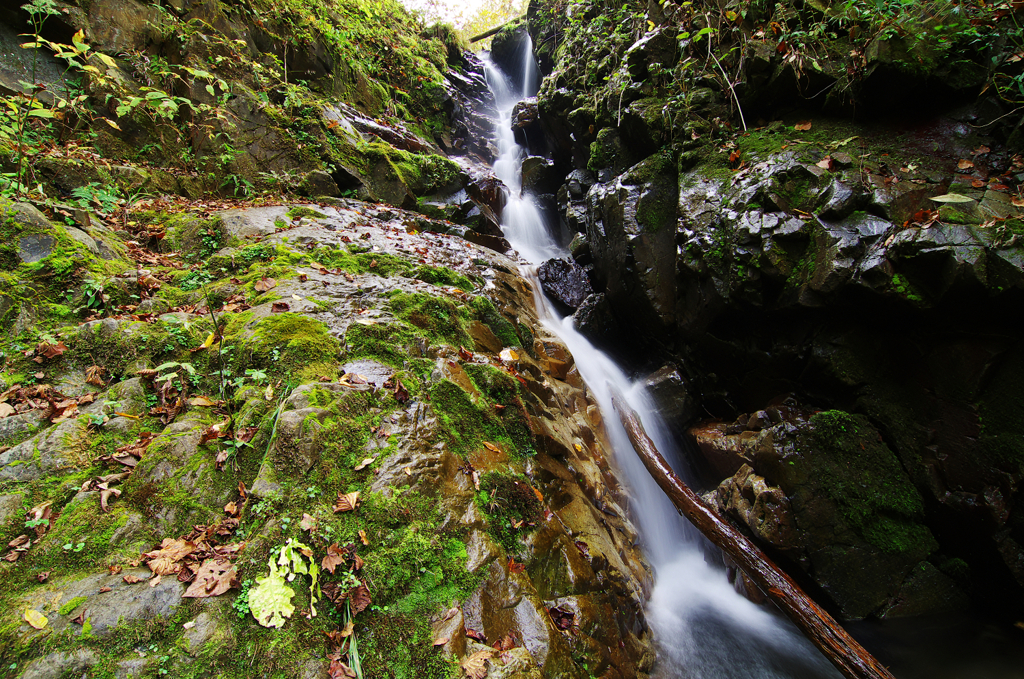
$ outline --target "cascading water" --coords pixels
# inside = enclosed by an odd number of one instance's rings
[[[510,79],[486,58],[486,76],[500,113],[494,134],[499,153],[492,170],[510,191],[501,226],[509,242],[531,266],[524,267],[523,274],[532,278],[542,323],[567,345],[585,382],[604,413],[613,416],[604,418],[616,465],[631,491],[633,516],[644,541],[645,551],[656,572],[656,583],[648,609],[648,618],[659,644],[658,676],[714,679],[788,677],[840,677],[827,660],[784,619],[742,597],[727,580],[725,570],[707,563],[722,560],[718,552],[687,522],[681,518],[638,459],[610,404],[613,390],[623,393],[630,406],[638,413],[648,434],[678,474],[680,454],[642,387],[632,383],[619,367],[573,328],[572,317],[560,318],[544,295],[536,278],[536,266],[548,259],[569,255],[548,232],[542,213],[532,195],[522,193],[521,170],[524,150],[516,143],[510,123],[514,104],[536,92],[537,72],[529,43],[522,64],[522,90],[517,92]]]

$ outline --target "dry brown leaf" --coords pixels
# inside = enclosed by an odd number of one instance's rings
[[[105,386],[103,379],[103,375],[105,372],[105,368],[96,365],[92,365],[86,369],[86,383],[98,386]]]
[[[273,302],[271,308],[271,313],[281,313],[289,311],[290,307],[288,303],[284,302]]]
[[[265,292],[270,290],[276,287],[277,283],[275,279],[271,278],[262,278],[254,283],[254,289],[258,292]]]
[[[85,621],[85,616],[87,611],[84,608],[79,615],[71,619],[70,622],[76,624],[80,625],[84,625]]]
[[[52,571],[48,571],[44,571],[39,573],[35,576],[38,582],[45,583],[49,577]]]
[[[193,582],[182,596],[186,598],[201,598],[218,596],[237,586],[237,573],[234,565],[225,558],[205,559]]]
[[[5,402],[6,403],[0,403],[0,420],[16,413],[16,409],[9,404]]]
[[[126,584],[135,584],[142,581],[142,579],[132,574],[125,574],[122,579]]]
[[[304,513],[299,525],[301,530],[306,531],[311,531],[315,527],[316,523],[316,519],[307,513]]]
[[[361,541],[364,546],[369,546],[369,541],[366,534],[365,530],[358,530],[358,534]]]
[[[239,514],[239,509],[235,501],[231,501],[224,506],[225,513],[232,517],[237,517]]]
[[[112,587],[104,586],[99,589],[99,593],[106,593],[112,591]]]
[[[162,576],[158,574],[154,577],[148,580],[148,586],[151,588],[156,587],[161,581]]]
[[[974,164],[972,161],[965,159],[960,159],[958,163],[958,169],[962,170],[966,170],[974,168]]]
[[[189,405],[200,407],[210,407],[215,405],[219,402],[213,400],[206,396],[197,396],[188,400]]]
[[[322,560],[321,564],[322,568],[332,574],[334,574],[336,568],[344,563],[345,559],[343,550],[335,543],[327,547],[327,554]]]
[[[354,468],[355,471],[359,471],[365,468],[373,462],[375,458],[370,457],[364,459],[358,464]]]
[[[450,641],[450,636],[441,636],[433,641],[433,646],[443,646]]]
[[[484,679],[487,674],[486,661],[494,656],[496,652],[494,649],[485,649],[476,652],[464,659],[460,664],[469,679]]]
[[[360,491],[345,494],[339,492],[335,503],[333,509],[335,513],[352,511],[357,509]]]
[[[340,636],[343,638],[351,636],[354,630],[354,621],[350,619],[345,626],[340,632]]]
[[[794,126],[795,131],[809,131],[812,127],[812,121],[808,120],[804,121],[797,122]]]
[[[501,449],[493,443],[484,441],[483,445],[489,450],[496,453],[502,453]]]
[[[356,615],[366,609],[371,603],[371,597],[369,591],[365,585],[361,584],[359,586],[352,589],[349,593],[350,604],[352,611],[352,615]]]

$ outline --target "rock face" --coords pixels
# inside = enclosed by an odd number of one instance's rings
[[[931,572],[936,569],[981,604],[1015,612],[1024,603],[1020,487],[1024,474],[1020,445],[1020,389],[1010,387],[1022,364],[1024,335],[1005,311],[1024,304],[1024,216],[1013,197],[1023,179],[1013,130],[998,129],[1008,108],[986,96],[962,108],[931,111],[928,119],[897,125],[836,119],[853,100],[859,111],[900,102],[904,110],[927,78],[953,78],[939,87],[953,95],[976,81],[980,64],[968,60],[936,65],[934,72],[912,83],[901,60],[916,49],[897,39],[881,41],[864,55],[863,72],[842,89],[847,100],[823,104],[832,116],[773,108],[800,88],[828,93],[840,74],[838,62],[812,74],[798,75],[770,43],[746,42],[732,66],[740,76],[734,92],[746,116],[746,132],[729,132],[719,123],[741,127],[732,92],[714,90],[686,70],[698,42],[677,40],[688,10],[668,4],[646,7],[651,23],[643,35],[595,40],[581,22],[546,1],[531,7],[528,19],[545,76],[537,102],[537,117],[562,185],[556,193],[561,221],[575,234],[571,249],[577,264],[586,269],[596,294],[576,311],[577,323],[591,338],[615,337],[614,327],[637,329],[611,349],[644,374],[672,362],[694,402],[678,411],[675,430],[682,433],[704,414],[732,424],[743,413],[769,412],[790,393],[809,403],[866,418],[857,428],[876,431],[899,466],[891,468],[919,497],[913,521],[936,541],[929,548],[908,552],[897,564],[880,544],[860,543],[846,556],[809,546],[790,565],[809,573],[849,616],[908,614],[961,599]],[[786,480],[747,457],[754,438],[711,423],[692,432],[706,456],[705,477],[711,485],[733,476],[745,465],[790,502],[789,514],[800,518],[799,491],[813,480]],[[746,475],[723,500],[735,520],[746,526],[760,487]],[[858,577],[861,565],[881,577],[877,586]],[[846,488],[868,472],[862,469],[842,478]],[[814,469],[813,461],[794,457],[794,468]],[[580,16],[601,10],[587,3]]]
[[[538,267],[538,277],[546,294],[558,305],[571,311],[577,309],[588,296],[592,295],[593,291],[585,271],[570,259],[550,259]]]
[[[883,442],[866,418],[831,410],[813,414],[782,406],[746,415],[737,423],[702,428],[693,433],[707,459],[720,470],[742,465],[712,495],[717,509],[742,523],[758,540],[772,546],[802,568],[830,596],[845,618],[945,613],[966,608],[969,599],[953,579],[927,561],[940,546],[924,523],[924,502],[894,454]],[[956,574],[956,562],[945,564],[947,572]],[[930,584],[917,583],[923,578]]]
[[[232,244],[210,257],[210,292],[185,291],[171,283],[179,255],[145,254],[164,284],[147,292],[143,315],[115,314],[49,330],[60,338],[60,351],[38,345],[20,360],[58,386],[20,384],[6,371],[3,404],[16,411],[0,418],[0,544],[8,545],[0,561],[0,658],[23,678],[154,673],[225,672],[254,661],[312,679],[328,672],[324,634],[340,629],[329,597],[352,578],[365,583],[375,607],[355,614],[365,676],[384,676],[398,665],[407,676],[429,676],[495,642],[508,649],[502,676],[647,677],[655,658],[642,607],[653,582],[608,459],[600,416],[564,344],[540,330],[531,288],[508,258],[459,238],[426,230],[422,214],[340,199],[332,203],[224,210],[206,225]],[[318,574],[319,601],[311,602],[309,577],[299,574],[288,589],[297,610],[279,629],[262,628],[250,614],[253,594],[279,552],[296,540],[321,564],[331,543],[350,557]],[[238,574],[225,594],[182,598],[200,575],[182,560],[194,552],[214,554]],[[58,245],[72,242],[43,216],[7,228],[51,233]],[[562,261],[564,292],[582,297],[586,276]],[[55,249],[37,262],[17,265],[11,274],[29,278],[62,254]],[[213,330],[210,303],[223,329],[222,349],[198,348]],[[223,382],[218,364],[233,354],[238,387]],[[177,234],[173,239],[187,254],[201,247],[202,239]],[[235,438],[217,436],[225,421],[217,408],[233,413]],[[45,628],[29,626],[27,609],[47,617]],[[78,409],[63,421],[47,407]],[[100,260],[81,245],[83,267]],[[143,275],[133,263],[119,262],[137,280]],[[298,615],[315,604],[317,618]]]

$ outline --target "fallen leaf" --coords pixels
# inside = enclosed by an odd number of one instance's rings
[[[345,638],[351,636],[354,630],[354,621],[350,619],[343,629],[340,632],[340,637]]]
[[[958,170],[968,170],[974,168],[974,164],[972,161],[965,159],[960,159],[958,163]]]
[[[371,603],[371,597],[368,589],[365,585],[361,584],[349,591],[349,599],[353,616],[366,609]]]
[[[70,622],[76,624],[80,625],[84,625],[86,618],[85,618],[87,610],[83,609],[81,613],[77,616],[71,619]]]
[[[102,513],[109,513],[110,509],[108,502],[112,497],[115,498],[120,496],[122,492],[120,489],[112,488],[114,489],[107,488],[109,489],[102,489],[100,493],[100,505]]]
[[[523,573],[525,570],[525,564],[515,562],[514,558],[510,557],[508,564],[508,568],[510,573]]]
[[[333,575],[337,566],[344,564],[345,558],[343,550],[335,543],[328,546],[326,555],[322,560],[321,564],[322,568]]]
[[[183,628],[186,629],[190,629],[194,627],[197,621],[193,620],[183,624]]]
[[[358,533],[360,540],[364,546],[369,546],[369,541],[366,534],[365,530],[359,530]]]
[[[983,155],[988,153],[992,150],[990,148],[984,145],[980,145],[978,148],[972,151],[972,155]]]
[[[476,652],[464,659],[460,664],[469,679],[484,679],[487,675],[486,661],[495,655],[495,650],[491,649],[485,649]]]
[[[238,586],[236,567],[226,559],[222,558],[211,558],[204,561],[193,582],[182,596],[186,598],[201,598],[217,596],[225,593],[230,589]]]
[[[295,609],[291,602],[295,592],[287,584],[286,580],[276,568],[272,568],[268,576],[256,578],[257,585],[249,591],[249,608],[253,616],[262,626],[280,628],[284,623],[286,619],[291,617]]]
[[[985,182],[982,180],[978,179],[974,179],[971,183],[972,187],[978,189],[982,188],[985,186]]]
[[[206,396],[197,396],[188,400],[189,405],[200,407],[209,407],[213,406],[218,403]]]
[[[499,358],[503,361],[513,361],[518,360],[519,356],[515,351],[510,348],[503,348],[499,354]]]
[[[938,196],[931,197],[930,200],[942,203],[966,203],[971,202],[974,200],[964,195],[953,193],[949,193]]]
[[[811,129],[812,125],[812,121],[808,120],[806,121],[797,122],[794,126],[795,131],[807,131]]]
[[[104,586],[99,589],[99,593],[106,593],[112,591],[112,587]]]
[[[501,449],[493,443],[484,441],[483,445],[489,450],[496,453],[502,453]]]
[[[42,571],[44,572],[39,573],[35,576],[38,582],[45,583],[49,577],[52,571]]]
[[[86,383],[98,386],[106,386],[102,378],[105,371],[105,368],[96,365],[92,365],[86,369]]]
[[[835,164],[833,160],[830,156],[826,156],[815,165],[828,171],[833,171]]]
[[[26,622],[35,629],[40,630],[46,627],[48,623],[48,619],[41,613],[33,609],[26,609],[23,617]]]
[[[151,588],[155,587],[161,582],[162,576],[158,574],[154,577],[148,580],[148,586]]]
[[[254,289],[258,292],[265,292],[274,288],[277,286],[277,281],[272,278],[262,278],[254,283]]]
[[[345,494],[339,492],[336,502],[334,504],[333,509],[335,513],[352,511],[357,509],[360,491]]]
[[[36,353],[45,357],[46,358],[53,358],[62,355],[68,348],[59,340],[56,345],[43,341],[39,343],[35,349]]]
[[[233,517],[237,517],[239,514],[239,509],[235,501],[231,501],[224,506],[224,510],[226,514]]]
[[[450,636],[441,636],[433,641],[433,646],[443,646],[450,641]]]
[[[370,457],[364,459],[358,464],[354,468],[355,471],[359,471],[365,468],[373,462],[375,458]]]
[[[8,403],[0,403],[0,420],[16,413],[16,409]]]
[[[477,641],[481,643],[486,643],[486,636],[480,632],[470,628],[466,628],[466,636]]]
[[[290,307],[286,302],[272,302],[271,313],[280,313],[289,311]]]
[[[307,513],[304,513],[299,525],[301,530],[306,531],[311,531],[315,527],[316,523],[316,519]]]

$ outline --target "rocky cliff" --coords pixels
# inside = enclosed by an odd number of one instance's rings
[[[595,292],[576,313],[578,327],[644,372],[679,433],[701,456],[706,485],[723,484],[712,499],[811,587],[820,587],[843,617],[892,616],[960,610],[969,602],[1017,616],[1024,591],[1020,482],[1024,475],[1020,380],[1022,337],[1015,314],[1024,290],[1019,112],[1004,85],[1018,76],[1012,54],[1018,39],[1009,11],[952,15],[930,2],[903,13],[888,5],[872,11],[834,3],[623,4],[532,2],[527,25],[545,73],[529,142],[555,162],[539,189],[550,193],[561,226],[573,234],[574,261],[587,271]]]

